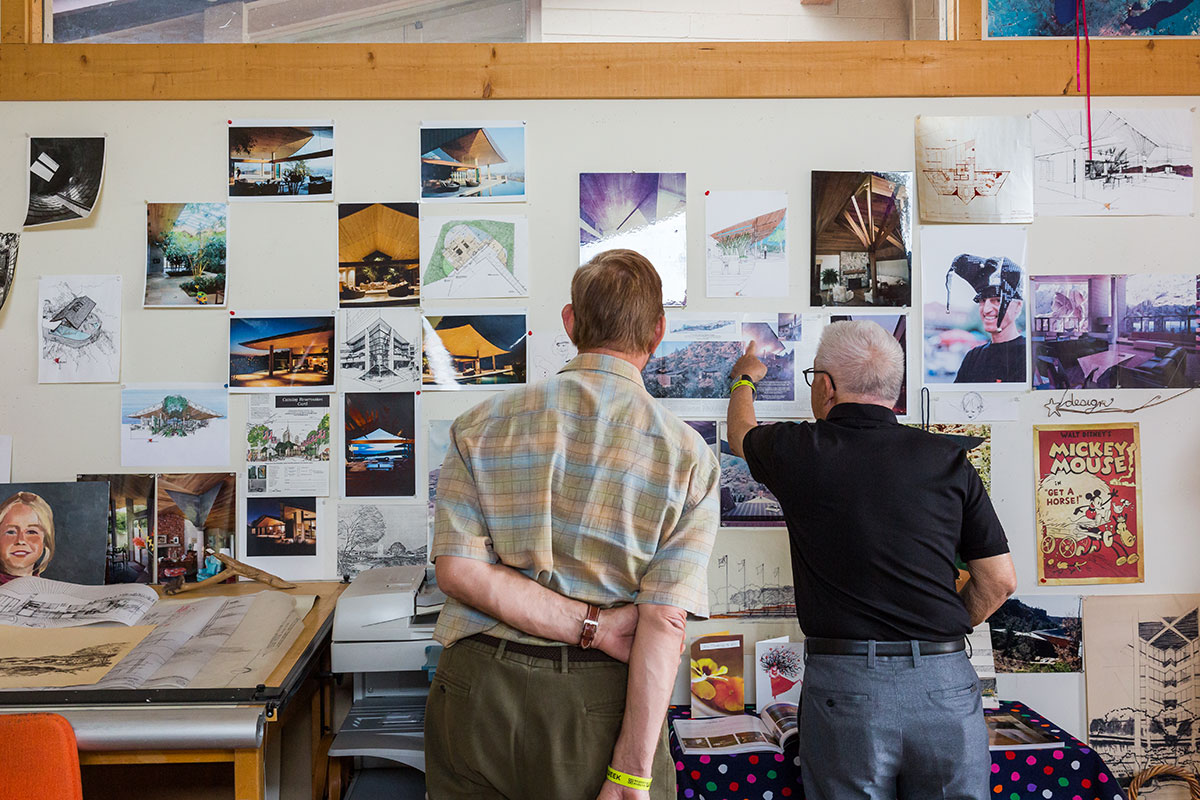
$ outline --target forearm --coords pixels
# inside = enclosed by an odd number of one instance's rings
[[[654,757],[678,668],[686,626],[686,613],[680,608],[644,604],[639,607],[638,622],[629,664],[625,711],[621,731],[614,749],[612,764],[618,771],[649,778]]]
[[[743,440],[747,432],[758,425],[754,408],[754,391],[748,386],[743,385],[732,391],[728,407],[727,418],[727,433],[730,450],[735,456],[743,457]]]
[[[969,578],[960,591],[960,593],[969,614],[971,627],[976,627],[992,616],[1008,598],[1010,594],[1002,588],[994,586],[990,587],[973,578]]]
[[[466,557],[440,556],[436,562],[439,587],[450,597],[489,615],[511,627],[536,637],[571,644],[579,642],[583,622],[587,614],[587,604],[560,594],[542,585],[519,571],[500,563],[490,563]]]

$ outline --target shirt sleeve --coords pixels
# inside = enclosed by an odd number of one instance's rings
[[[463,452],[464,448],[456,425],[452,425],[449,434],[449,444],[437,481],[433,539],[431,551],[431,561],[443,555],[465,557],[495,563],[499,560],[492,548],[492,540],[483,515],[476,483]]]
[[[707,457],[694,467],[690,479],[687,499],[682,513],[670,534],[661,543],[640,583],[636,603],[676,606],[695,616],[704,618],[708,616],[708,567],[719,523],[719,466],[711,451],[707,451]]]
[[[759,425],[749,430],[743,438],[742,449],[752,477],[758,482],[766,486],[777,498],[780,494],[776,485],[775,477],[777,473],[774,454],[778,435],[787,423],[770,423]]]
[[[965,475],[966,489],[959,554],[965,562],[1004,554],[1010,552],[1005,532],[996,514],[990,499],[977,472],[963,453],[961,467]]]

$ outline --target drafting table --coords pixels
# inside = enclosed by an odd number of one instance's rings
[[[315,793],[325,781],[316,774],[324,769],[329,737],[324,736],[322,721],[330,719],[332,694],[329,682],[319,680],[318,672],[328,673],[328,648],[336,599],[349,584],[332,581],[300,583],[287,594],[316,595],[316,601],[304,619],[302,633],[264,684],[254,687],[215,689],[102,690],[54,689],[0,693],[0,713],[53,712],[65,716],[76,730],[81,765],[207,763],[233,763],[235,800],[264,800],[266,795],[266,745],[286,719],[308,699],[313,714],[312,743]],[[209,587],[176,597],[194,598],[253,594],[270,588],[251,581]]]

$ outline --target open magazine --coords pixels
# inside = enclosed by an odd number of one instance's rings
[[[746,714],[702,719],[679,719],[674,721],[675,732],[686,755],[727,754],[750,752],[782,752],[788,743],[799,734],[798,723],[798,705],[791,703],[781,702],[768,705],[756,716]]]
[[[1063,742],[1035,729],[1014,714],[989,714],[986,719],[989,737],[989,749],[994,750],[1021,750],[1030,749],[1061,748],[1065,746]]]

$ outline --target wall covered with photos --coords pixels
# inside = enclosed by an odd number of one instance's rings
[[[421,385],[399,343],[436,328],[452,353],[469,335],[496,342],[511,315],[525,313],[524,373],[534,381],[566,355],[559,317],[581,249],[580,199],[601,194],[600,178],[581,181],[580,173],[655,173],[656,212],[675,223],[655,263],[675,263],[677,280],[667,288],[687,305],[674,330],[696,352],[727,357],[731,342],[760,334],[783,348],[795,373],[759,413],[770,420],[803,416],[807,389],[798,377],[823,322],[852,313],[908,334],[907,420],[919,422],[922,384],[934,389],[933,421],[990,423],[991,493],[1010,539],[1023,597],[1195,593],[1200,541],[1195,535],[1200,393],[1178,396],[1181,384],[1148,385],[1145,376],[1181,357],[1170,348],[1136,357],[1113,348],[1073,355],[1070,368],[1039,370],[1037,344],[1027,363],[1037,390],[957,392],[930,337],[953,350],[958,332],[928,328],[953,254],[973,249],[1010,258],[1025,268],[1026,332],[1050,334],[1060,352],[1039,354],[1062,367],[1077,332],[1112,327],[1141,276],[1198,274],[1193,185],[1187,180],[1185,211],[1168,216],[1043,216],[1015,223],[1030,210],[999,206],[989,225],[923,224],[924,187],[910,188],[912,268],[905,274],[903,241],[879,250],[879,270],[843,237],[823,241],[813,261],[814,187],[836,184],[836,174],[874,171],[870,185],[913,186],[917,118],[1074,112],[1076,101],[1014,98],[946,100],[544,102],[534,103],[0,103],[0,231],[19,231],[26,214],[28,136],[106,136],[103,188],[89,218],[23,230],[14,282],[0,314],[1,434],[12,435],[12,482],[55,482],[116,473],[158,473],[159,509],[218,490],[185,473],[235,473],[238,497],[214,502],[237,517],[230,541],[207,541],[291,578],[329,578],[378,562],[381,531],[398,532],[400,552],[420,551],[432,452],[445,441],[445,422],[491,394],[485,385],[456,391]],[[272,458],[319,441],[322,414],[295,407],[273,419],[260,394],[231,393],[225,408],[202,393],[231,382],[255,383],[259,362],[230,363],[231,320],[253,322],[258,341],[312,332],[336,319],[337,339],[351,346],[356,325],[370,334],[372,315],[335,314],[388,283],[371,270],[372,253],[390,250],[364,233],[353,279],[339,250],[339,218],[365,211],[419,224],[420,254],[386,256],[430,280],[411,336],[393,323],[394,384],[365,369],[335,371],[324,452],[287,476],[288,495],[273,490]],[[1035,525],[1035,426],[1139,423],[1141,546],[1138,562],[1121,562],[1133,583],[1056,585],[1042,580],[1071,568],[1072,559],[1045,561]],[[726,515],[709,572],[714,609],[754,620],[717,619],[695,626],[698,632],[732,627],[787,632],[786,618],[757,613],[772,604],[766,590],[791,584],[785,531],[767,524],[770,503],[740,503]],[[46,383],[44,351],[70,361],[70,344],[39,341],[41,310],[71,294],[110,292],[120,275],[119,375],[91,375],[95,383]],[[460,174],[446,142],[422,141],[422,122],[469,129],[496,120],[524,128],[523,196],[492,203],[465,201],[449,188],[489,176]],[[212,225],[222,213],[228,242],[222,281],[201,282],[185,299],[147,285],[147,236],[179,204],[193,204],[192,226]],[[332,161],[334,176],[294,171],[286,156],[230,165],[231,120],[326,121],[309,152]],[[223,438],[205,440],[205,453],[151,457],[125,438],[175,424],[153,419],[159,400],[121,393],[124,384],[177,386],[202,383],[178,405],[183,417],[223,416]],[[1083,676],[1001,675],[1000,694],[1019,697],[1077,734],[1085,731]],[[346,472],[343,458],[391,449],[389,413],[413,417],[407,496],[375,501],[374,472]],[[683,401],[670,394],[680,373],[663,353],[650,387],[715,443],[723,437],[721,375],[700,375]],[[721,258],[738,247],[728,231],[748,218],[779,226],[786,246],[760,246],[756,283],[723,269]],[[450,242],[494,253],[474,263],[476,280],[492,282],[486,300],[456,290]],[[301,183],[310,194],[305,201],[230,200],[231,188]],[[506,354],[475,344],[474,374],[509,373]],[[1111,104],[1118,109],[1190,109],[1196,98],[1140,98]],[[304,394],[328,393],[316,361],[285,366],[305,379]],[[612,208],[588,208],[584,227],[599,235]],[[952,220],[969,205],[944,193],[934,200]],[[951,287],[970,301],[971,265],[965,262]],[[98,279],[91,289],[39,280],[59,275]],[[303,329],[279,329],[278,312],[308,320]],[[188,537],[178,519],[158,528],[158,536]],[[871,474],[864,470],[860,500],[871,503]],[[277,549],[276,528],[287,531],[290,551]],[[457,323],[474,315],[487,315],[474,329]],[[950,135],[929,123],[921,137]],[[756,606],[745,598],[750,584],[759,587]],[[952,254],[926,265],[924,252]],[[1197,144],[1189,113],[1186,145]]]

